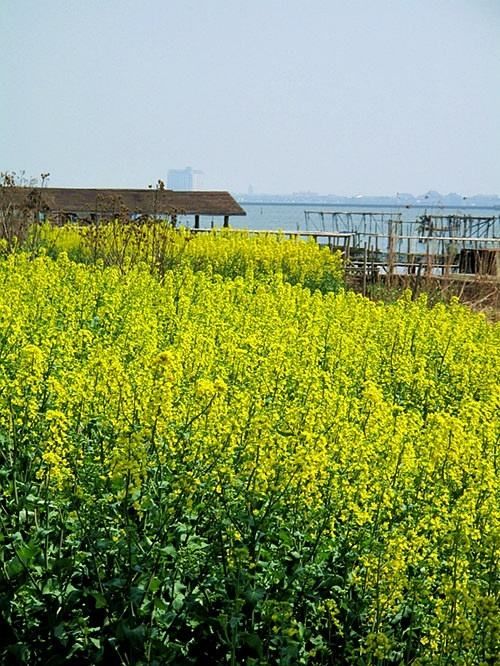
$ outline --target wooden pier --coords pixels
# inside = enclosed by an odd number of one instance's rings
[[[333,250],[341,250],[348,257],[355,233],[349,232],[314,231],[310,230],[277,230],[255,229],[246,229],[244,230],[233,228],[224,229],[225,232],[246,233],[253,235],[267,235],[284,237],[290,239],[295,238],[312,239],[316,242],[326,245]],[[193,227],[190,232],[197,233],[212,233],[217,232],[218,228],[205,228]]]
[[[349,262],[355,271],[390,275],[424,273],[429,275],[474,274],[500,278],[500,216],[463,214],[437,215],[425,212],[412,220],[402,220],[402,212],[336,211],[305,211],[305,225],[309,231],[313,226],[317,231],[349,232],[353,234],[350,245]]]

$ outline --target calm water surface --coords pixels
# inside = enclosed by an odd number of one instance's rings
[[[232,227],[250,229],[291,230],[306,229],[306,211],[310,211],[309,220],[309,229],[321,229],[323,225],[328,230],[332,218],[326,214],[323,218],[318,214],[322,211],[343,212],[352,214],[353,218],[358,220],[362,217],[358,214],[372,212],[372,213],[383,214],[385,219],[399,216],[403,222],[413,222],[420,216],[425,214],[434,215],[495,216],[499,219],[500,211],[492,209],[446,207],[442,206],[430,208],[398,206],[384,208],[380,207],[371,207],[351,206],[340,204],[336,206],[321,204],[247,204],[241,204],[247,214],[245,217],[232,217],[230,221]],[[495,235],[499,235],[498,230]]]
[[[234,216],[230,218],[230,225],[234,228],[244,229],[293,230],[303,230],[307,229],[305,212],[318,213],[322,211],[330,211],[350,213],[355,221],[361,217],[356,214],[371,212],[384,215],[386,220],[399,215],[402,222],[413,222],[422,214],[439,215],[495,216],[497,220],[494,236],[500,236],[500,211],[494,208],[484,209],[468,207],[454,207],[436,206],[427,208],[399,206],[389,207],[351,206],[344,204],[335,205],[319,204],[273,204],[245,203],[240,205],[246,212],[246,216]],[[309,229],[320,229],[324,228],[328,230],[331,225],[331,218],[326,215],[322,221],[320,214],[310,214],[309,219]],[[202,227],[222,227],[222,217],[201,217],[200,223]],[[192,226],[195,221],[186,215],[179,221],[187,226]]]

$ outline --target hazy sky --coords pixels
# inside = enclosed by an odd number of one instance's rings
[[[204,171],[203,187],[245,193],[251,184],[255,192],[312,191],[344,195],[418,193],[433,189],[446,193],[500,193],[500,0],[0,0],[0,170],[23,170],[31,177],[49,171],[51,186],[144,187],[167,175],[168,169],[189,166]]]

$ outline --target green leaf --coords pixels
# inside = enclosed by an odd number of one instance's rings
[[[6,564],[6,571],[8,579],[17,577],[20,573],[24,571],[24,567],[22,563],[16,557]]]
[[[241,633],[240,636],[241,640],[249,647],[256,652],[259,657],[263,657],[263,649],[262,642],[258,635],[253,633]]]
[[[164,600],[159,597],[155,597],[153,604],[156,610],[162,611],[166,610],[168,606],[167,605]]]
[[[120,622],[117,629],[118,636],[122,636],[132,645],[137,648],[139,648],[143,645],[146,630],[144,625],[139,625],[136,627],[131,628],[126,622]]]
[[[148,590],[153,593],[157,592],[158,590],[161,586],[161,581],[155,575],[151,580],[148,587]]]
[[[174,609],[174,610],[178,611],[183,607],[185,598],[185,595],[181,594],[178,594],[174,597],[172,605]]]
[[[167,556],[175,557],[177,553],[176,548],[172,545],[170,544],[161,549],[162,554],[169,555]]]
[[[102,593],[98,592],[92,592],[91,595],[94,599],[96,603],[96,608],[98,609],[107,607],[107,601],[105,597]]]

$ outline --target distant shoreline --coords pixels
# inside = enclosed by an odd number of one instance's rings
[[[325,207],[370,208],[378,208],[385,209],[389,208],[410,209],[425,209],[432,208],[457,210],[455,209],[466,210],[492,210],[496,211],[500,210],[500,205],[487,205],[473,204],[455,205],[451,204],[423,203],[408,204],[396,203],[373,203],[367,202],[363,203],[329,202],[283,201],[247,201],[235,197],[239,204],[245,206],[294,206]]]

